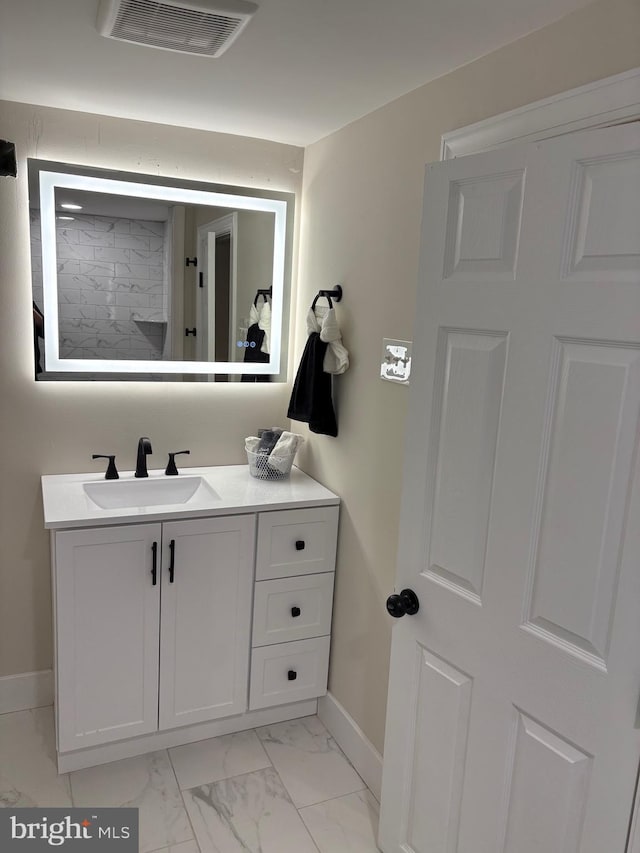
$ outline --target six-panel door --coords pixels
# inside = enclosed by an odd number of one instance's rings
[[[56,533],[56,584],[57,711],[59,751],[64,752],[153,732],[157,727],[159,598],[160,594],[159,561],[160,557],[161,525],[157,523]],[[156,584],[152,575],[154,544],[157,552]]]
[[[640,681],[640,455],[640,137],[637,124],[574,134],[528,146],[514,146],[427,167],[421,268],[396,585],[416,591],[420,612],[398,620],[393,637],[380,823],[380,848],[387,853],[618,853],[625,851],[640,753],[637,707]]]
[[[250,641],[255,523],[254,514],[206,519],[170,522],[163,524],[163,560],[161,617],[159,726],[161,730],[239,714],[246,710]]]

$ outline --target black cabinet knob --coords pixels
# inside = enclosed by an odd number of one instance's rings
[[[291,607],[291,615],[294,619],[295,618],[300,616],[301,612],[300,608],[296,606]]]
[[[305,546],[305,541],[303,540],[297,540],[295,543],[295,547],[297,551],[299,551],[304,550]]]
[[[292,670],[289,670],[287,676],[289,681],[293,681],[297,679],[297,675],[296,671]]]
[[[414,591],[410,589],[404,589],[398,594],[394,594],[389,597],[386,602],[386,607],[389,614],[395,618],[399,618],[405,615],[413,615],[419,611],[419,601]]]

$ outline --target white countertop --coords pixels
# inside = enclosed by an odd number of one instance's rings
[[[105,509],[99,507],[85,494],[84,485],[89,483],[110,482],[95,473],[56,475],[45,475],[41,477],[43,498],[45,529],[56,529],[99,526],[157,520],[238,514],[251,512],[339,504],[340,498],[294,466],[289,479],[279,481],[257,479],[251,476],[247,465],[192,468],[181,467],[179,477],[201,476],[217,496],[213,498],[206,489],[201,489],[195,497],[186,504],[165,504],[141,507],[134,506]],[[148,480],[165,478],[164,470],[150,470]],[[120,482],[134,479],[134,472],[120,472]]]

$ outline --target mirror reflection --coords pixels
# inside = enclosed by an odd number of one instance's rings
[[[279,379],[284,305],[288,300],[289,271],[285,249],[288,204],[284,200],[155,184],[144,184],[92,177],[90,187],[83,186],[82,176],[40,170],[39,193],[31,192],[31,231],[34,316],[34,333],[39,344],[40,378],[119,378],[180,379],[193,372],[196,378],[223,381],[271,381]]]

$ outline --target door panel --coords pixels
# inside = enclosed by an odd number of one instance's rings
[[[249,660],[255,517],[251,515],[164,523],[163,542],[160,701],[160,727],[164,729],[240,714],[246,710]],[[173,581],[169,569],[171,563],[171,541],[173,545],[174,562]]]
[[[493,475],[507,347],[507,336],[500,333],[441,330],[437,356],[439,365],[434,406],[435,427],[429,453],[435,461],[429,491],[433,493],[432,524],[426,575],[480,605],[481,601]],[[467,410],[476,413],[471,417],[464,416]]]
[[[640,578],[637,556],[640,551],[640,209],[640,126],[629,124],[427,166],[423,234],[396,582],[397,589],[413,588],[421,601],[418,613],[398,620],[393,633],[379,844],[385,853],[622,853],[625,848],[640,753],[640,731],[635,728],[640,676]]]
[[[640,159],[636,151],[623,156],[606,156],[577,161],[574,167],[572,202],[568,217],[569,234],[564,261],[564,275],[571,280],[600,281],[604,272],[608,280],[637,282],[640,271],[640,250],[638,244],[638,223],[640,219]]]
[[[426,649],[418,646],[415,651],[415,661],[413,677],[414,691],[411,701],[415,716],[411,723],[414,730],[410,777],[410,797],[407,802],[406,835],[415,853],[425,853],[432,849],[441,849],[452,853],[456,850],[460,816],[460,807],[467,736],[471,703],[472,679]],[[424,725],[425,720],[431,721],[429,726]]]
[[[521,221],[521,213],[524,183],[524,171],[517,170],[512,172],[484,175],[451,182],[449,197],[444,267],[444,278],[453,281],[507,281],[514,280]]]
[[[507,802],[504,853],[524,853],[528,851],[553,851],[559,853],[572,853],[579,849],[589,779],[592,767],[592,758],[514,707],[516,733],[514,753]]]
[[[536,554],[532,593],[525,626],[581,658],[606,670],[606,663],[617,583],[625,504],[631,483],[635,442],[634,415],[640,408],[640,349],[636,347],[612,346],[602,342],[577,342],[567,340],[556,342],[558,351],[551,379],[554,399],[547,445],[549,449],[542,494],[540,531],[532,543]]]
[[[153,584],[152,567],[154,542],[159,549],[162,528],[158,523],[56,533],[56,587],[58,732],[59,750],[63,752],[157,731],[159,583]]]

